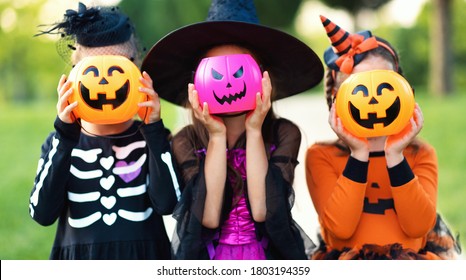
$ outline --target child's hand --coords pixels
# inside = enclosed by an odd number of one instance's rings
[[[358,137],[350,133],[343,125],[341,120],[336,113],[335,103],[333,103],[329,114],[329,123],[332,129],[341,140],[346,143],[351,151],[351,155],[355,158],[361,161],[367,161],[369,156],[369,149],[368,140],[365,138]]]
[[[262,88],[263,94],[257,93],[256,98],[256,108],[252,112],[248,113],[246,120],[245,126],[247,131],[256,130],[261,131],[264,120],[267,114],[271,107],[271,99],[272,87],[269,75],[266,70],[263,75],[262,82]]]
[[[60,120],[66,123],[72,123],[75,121],[75,117],[71,113],[73,109],[77,107],[77,101],[73,102],[74,103],[69,104],[68,100],[73,92],[73,88],[71,88],[71,82],[67,80],[66,75],[62,75],[59,81],[57,89],[58,94],[57,113]]]
[[[199,102],[198,93],[196,89],[195,91],[194,85],[190,83],[188,86],[188,98],[192,108],[194,116],[197,119],[205,126],[211,136],[220,135],[226,135],[226,128],[223,122],[220,118],[210,115],[207,102],[205,102],[201,108]]]
[[[414,139],[420,132],[423,126],[424,121],[422,112],[418,104],[416,103],[413,116],[407,126],[399,133],[395,135],[391,135],[387,137],[384,150],[385,150],[385,153],[388,167],[392,167],[398,164],[403,158],[403,151]]]
[[[147,124],[156,122],[161,119],[161,109],[160,100],[158,94],[154,91],[153,86],[153,82],[148,73],[143,70],[142,77],[139,79],[143,86],[139,88],[139,91],[144,93],[149,96],[149,100],[140,103],[137,105],[141,108],[145,107],[147,114],[140,114],[141,118],[145,118],[142,120]]]

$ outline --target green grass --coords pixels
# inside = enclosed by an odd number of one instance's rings
[[[466,102],[466,95],[462,95],[445,98],[417,97],[419,103],[423,112],[425,120],[424,127],[421,133],[421,137],[433,145],[436,149],[438,158],[439,170],[438,202],[437,207],[444,218],[450,226],[454,234],[460,234],[460,240],[462,245],[466,244],[466,159],[466,146],[464,143],[466,136],[466,121],[463,115]]]
[[[0,167],[0,190],[2,194],[0,200],[0,259],[42,259],[47,258],[54,236],[54,227],[45,228],[38,225],[29,217],[28,210],[29,194],[32,188],[37,164],[39,158],[41,144],[51,130],[55,114],[53,105],[44,104],[35,106],[19,107],[12,106],[0,108],[0,131],[1,139],[0,150],[1,154]]]
[[[34,179],[42,142],[53,128],[53,123],[56,113],[54,103],[39,104],[18,106],[12,105],[0,105],[0,193],[0,259],[47,259],[53,242],[56,226],[43,227],[34,222],[30,217],[28,211],[28,202]],[[425,121],[421,136],[436,148],[439,161],[439,178],[438,209],[450,226],[454,234],[460,234],[462,244],[466,244],[466,206],[465,202],[466,192],[466,146],[463,141],[466,137],[466,121],[462,115],[466,102],[466,95],[440,99],[424,96],[418,93],[417,100],[423,110]],[[167,127],[172,128],[177,120],[177,114],[173,107],[163,103],[163,111],[164,121]]]

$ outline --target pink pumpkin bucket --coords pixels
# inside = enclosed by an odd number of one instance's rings
[[[250,54],[235,54],[233,55],[217,56],[204,58],[199,64],[194,77],[194,84],[199,96],[199,101],[201,105],[207,102],[210,114],[218,114],[240,112],[254,110],[256,105],[256,95],[258,92],[262,93],[262,76],[260,68]]]

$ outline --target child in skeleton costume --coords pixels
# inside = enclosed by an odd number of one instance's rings
[[[30,198],[29,208],[31,217],[40,224],[45,226],[52,225],[58,218],[58,227],[50,259],[171,259],[170,244],[161,215],[172,214],[180,190],[172,162],[171,148],[169,141],[170,133],[164,126],[160,116],[160,102],[152,87],[152,80],[146,72],[140,79],[142,86],[139,90],[152,98],[138,104],[142,108],[149,108],[153,111],[145,116],[143,122],[131,119],[118,124],[95,124],[89,121],[74,119],[72,111],[76,106],[76,102],[69,104],[68,99],[73,90],[63,74],[58,85],[59,99],[57,105],[58,115],[54,123],[55,131],[51,133],[43,145],[37,174]],[[63,22],[40,34],[58,32],[62,37],[58,45],[66,44],[73,53],[71,62],[76,63],[84,57],[95,55],[122,55],[137,63],[138,51],[133,26],[128,17],[119,12],[118,8],[102,7],[88,8],[80,2],[78,10],[67,10]]]
[[[213,1],[206,21],[183,27],[169,34],[156,43],[143,61],[142,69],[150,73],[160,73],[153,82],[160,97],[181,106],[190,104],[193,115],[193,124],[187,126],[174,136],[173,143],[174,154],[185,184],[181,200],[175,210],[174,216],[177,220],[176,234],[171,241],[175,259],[307,259],[306,252],[315,246],[290,216],[294,195],[292,186],[301,138],[301,134],[297,126],[288,120],[275,117],[271,108],[271,101],[300,93],[318,84],[323,76],[323,66],[314,52],[302,42],[287,34],[258,24],[253,1]],[[262,81],[262,96],[255,94],[256,106],[254,110],[227,115],[209,113],[210,104],[199,104],[198,93],[191,82],[198,63],[204,57],[213,57],[233,54],[250,54],[261,63],[264,70]]]
[[[324,59],[327,66],[325,85],[327,103],[330,109],[329,122],[339,139],[331,143],[315,143],[306,152],[306,177],[310,194],[319,218],[321,229],[321,239],[318,249],[312,255],[312,259],[445,259],[452,258],[461,250],[436,210],[438,176],[436,152],[432,146],[416,137],[423,126],[423,117],[419,106],[415,105],[414,114],[410,121],[410,127],[404,137],[397,135],[360,138],[353,135],[345,129],[336,113],[334,99],[340,85],[350,74],[378,69],[395,71],[402,74],[397,53],[389,43],[367,31],[350,34],[321,15],[322,22],[333,45],[324,52]]]

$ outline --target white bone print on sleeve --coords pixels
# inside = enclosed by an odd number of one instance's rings
[[[177,198],[178,202],[179,201],[181,194],[179,185],[173,166],[171,156],[169,152],[164,152],[166,153],[161,154],[161,158],[167,166],[169,169],[172,180]]]
[[[37,206],[39,197],[39,193],[43,185],[45,179],[48,174],[50,168],[52,164],[52,160],[55,154],[56,154],[57,148],[60,142],[57,138],[53,137],[52,144],[52,148],[49,153],[47,158],[47,162],[43,165],[43,161],[39,161],[39,165],[43,166],[43,170],[40,176],[39,180],[36,185],[34,193],[31,195],[30,202],[31,202],[33,206]],[[34,211],[31,211],[31,215],[33,216]]]

